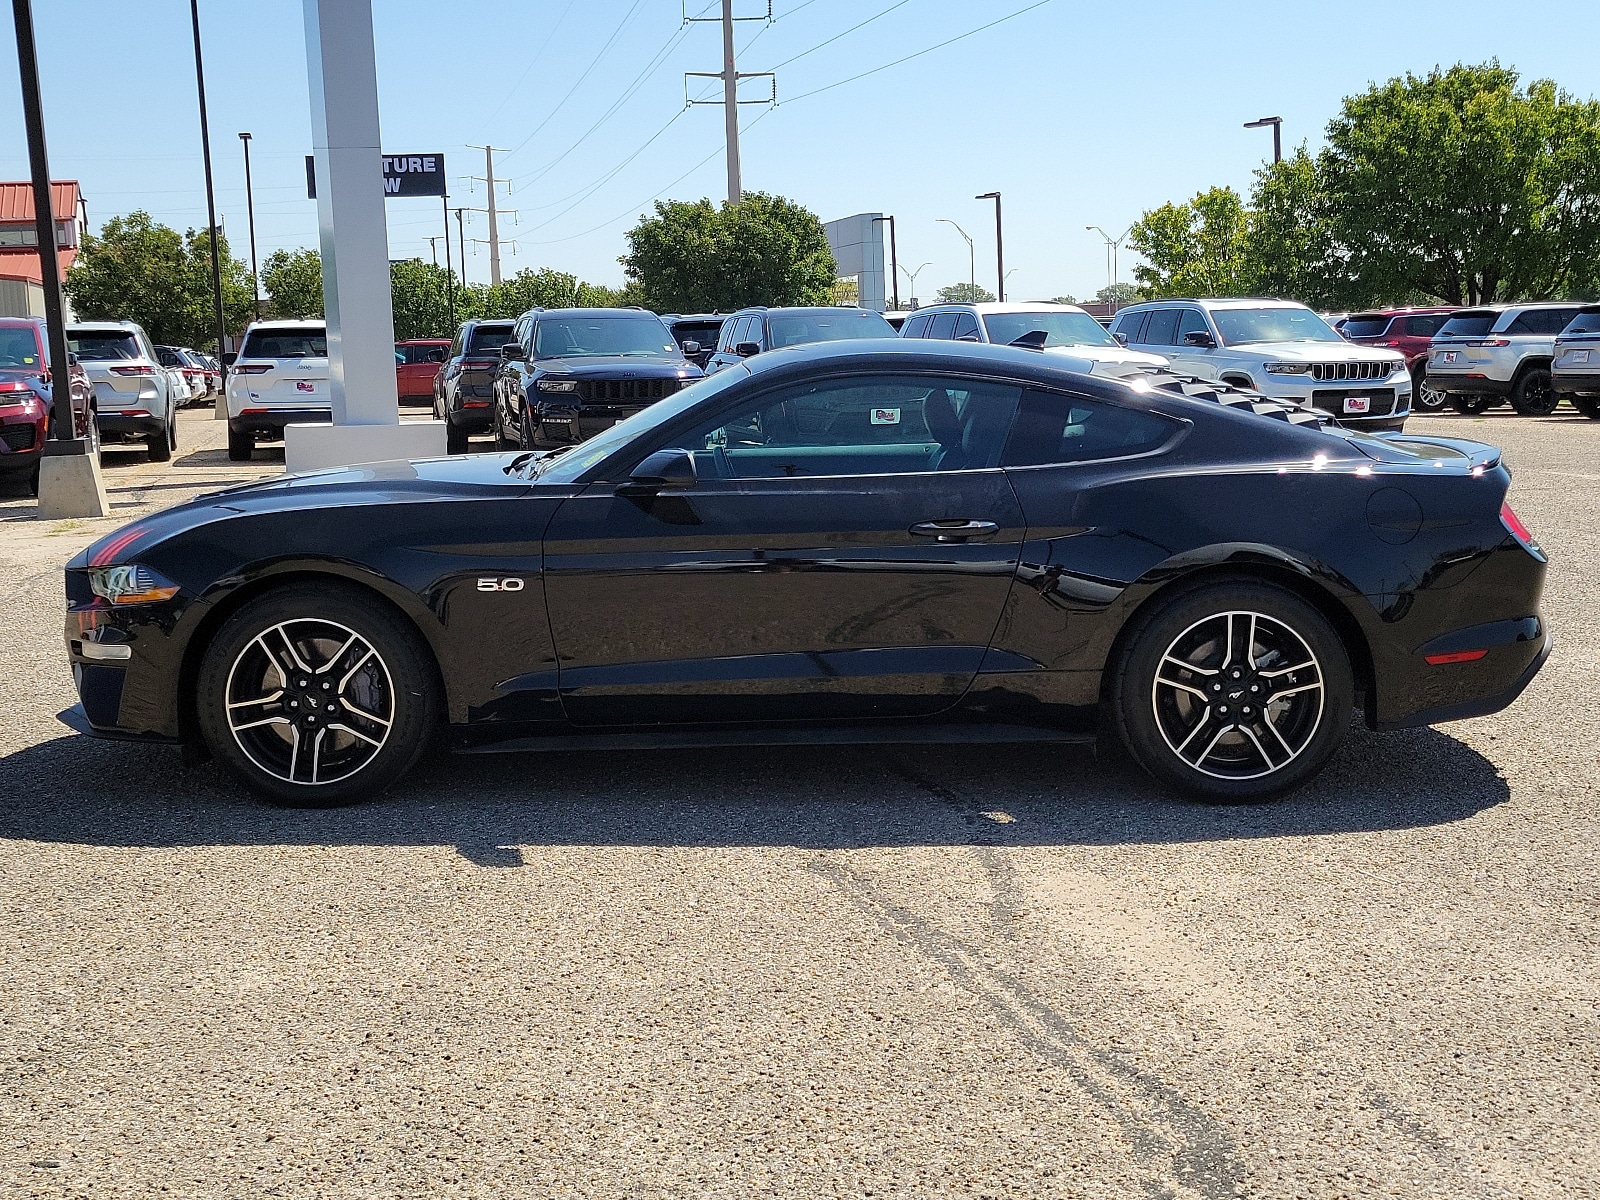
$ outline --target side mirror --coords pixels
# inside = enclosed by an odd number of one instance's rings
[[[1201,348],[1213,348],[1216,344],[1215,340],[1209,332],[1201,330],[1191,330],[1184,335],[1183,341],[1186,346]]]
[[[1116,332],[1112,334],[1113,339],[1121,346],[1126,347],[1128,344],[1128,338],[1126,334],[1121,332]]]
[[[237,353],[231,351],[222,353],[221,360],[223,365],[229,367],[233,366],[238,357]]]
[[[760,353],[760,343],[747,341],[738,343],[734,348],[734,353],[740,357],[749,357],[754,356]]]
[[[524,358],[520,342],[507,342],[502,345],[500,352],[501,360],[505,362],[519,361]]]
[[[651,496],[668,487],[688,487],[696,483],[697,475],[692,457],[689,452],[680,448],[672,448],[655,452],[639,463],[630,474],[629,480],[617,489],[617,494],[623,496]]]
[[[686,341],[681,345],[682,353],[687,357],[691,357],[701,352],[701,346],[698,341],[691,339]]]
[[[981,340],[978,334],[969,332],[961,335],[953,340],[965,342],[977,343]]]

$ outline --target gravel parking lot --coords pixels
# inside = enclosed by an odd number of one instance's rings
[[[1545,608],[1560,642],[1528,694],[1507,713],[1430,730],[1352,736],[1331,769],[1302,794],[1262,808],[1215,809],[1174,802],[1123,765],[1056,748],[828,749],[471,757],[434,762],[380,803],[332,812],[278,812],[237,793],[212,765],[185,771],[175,752],[83,739],[54,721],[74,699],[61,645],[61,563],[122,519],[282,465],[228,463],[209,411],[186,412],[173,465],[108,454],[114,520],[40,524],[26,496],[0,494],[0,755],[0,1196],[744,1196],[1565,1197],[1600,1195],[1600,938],[1596,938],[1600,714],[1600,424],[1561,415],[1417,418],[1411,427],[1500,443],[1516,473],[1512,499],[1553,558]]]

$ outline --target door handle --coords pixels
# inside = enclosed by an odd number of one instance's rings
[[[909,531],[914,536],[932,537],[942,543],[955,543],[991,537],[998,533],[999,527],[996,522],[985,520],[957,519],[942,519],[914,524]]]

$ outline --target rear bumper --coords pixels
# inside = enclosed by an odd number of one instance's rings
[[[1600,371],[1576,371],[1570,370],[1552,370],[1552,379],[1555,390],[1561,393],[1588,395],[1600,394]]]
[[[230,432],[238,434],[269,434],[282,438],[285,425],[305,423],[309,424],[332,423],[331,408],[303,408],[299,409],[266,409],[229,417],[228,423]]]
[[[1439,391],[1453,395],[1485,395],[1508,396],[1513,389],[1512,381],[1481,377],[1470,377],[1463,373],[1435,373],[1430,370],[1426,376],[1427,384]]]
[[[1481,662],[1422,668],[1434,672],[1447,672],[1463,669],[1470,673],[1454,684],[1456,690],[1482,690],[1476,694],[1465,695],[1417,712],[1403,719],[1379,724],[1378,729],[1396,729],[1437,724],[1491,714],[1507,708],[1521,695],[1547,660],[1554,646],[1554,634],[1537,618],[1528,618],[1541,631],[1535,639],[1510,641],[1489,647],[1489,653]],[[1451,636],[1456,641],[1485,640],[1471,637],[1472,629]],[[1478,628],[1488,631],[1495,627],[1522,624],[1515,622],[1500,622]]]
[[[165,421],[161,416],[151,415],[130,416],[121,413],[101,411],[96,418],[102,438],[127,437],[142,438],[163,433],[165,429]]]

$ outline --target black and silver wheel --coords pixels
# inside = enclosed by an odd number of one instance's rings
[[[1200,799],[1241,803],[1268,798],[1299,786],[1320,770],[1342,741],[1353,703],[1353,682],[1347,656],[1337,635],[1317,609],[1290,593],[1265,584],[1244,582],[1207,586],[1179,596],[1142,619],[1113,678],[1113,703],[1123,741],[1134,758],[1155,777]]]
[[[1440,412],[1450,404],[1450,396],[1428,382],[1425,371],[1419,370],[1413,373],[1413,411],[1432,413]]]
[[[533,426],[533,420],[528,405],[524,403],[519,410],[517,445],[519,449],[526,451],[535,449]]]
[[[418,758],[438,717],[432,668],[418,634],[372,598],[337,584],[300,584],[279,589],[246,606],[227,623],[207,651],[199,679],[200,725],[212,753],[252,788],[276,803],[296,807],[321,807],[359,800],[388,786]]]
[[[1521,415],[1536,416],[1547,416],[1553,414],[1561,398],[1554,388],[1551,373],[1548,369],[1535,367],[1524,372],[1515,385],[1511,398],[1512,407]]]
[[[502,451],[512,448],[512,444],[505,431],[503,419],[503,411],[499,397],[496,396],[493,401],[493,418],[492,425],[495,450]]]
[[[1482,394],[1455,394],[1450,397],[1450,405],[1458,413],[1462,415],[1478,415],[1485,411],[1494,404],[1498,402],[1494,397]]]

